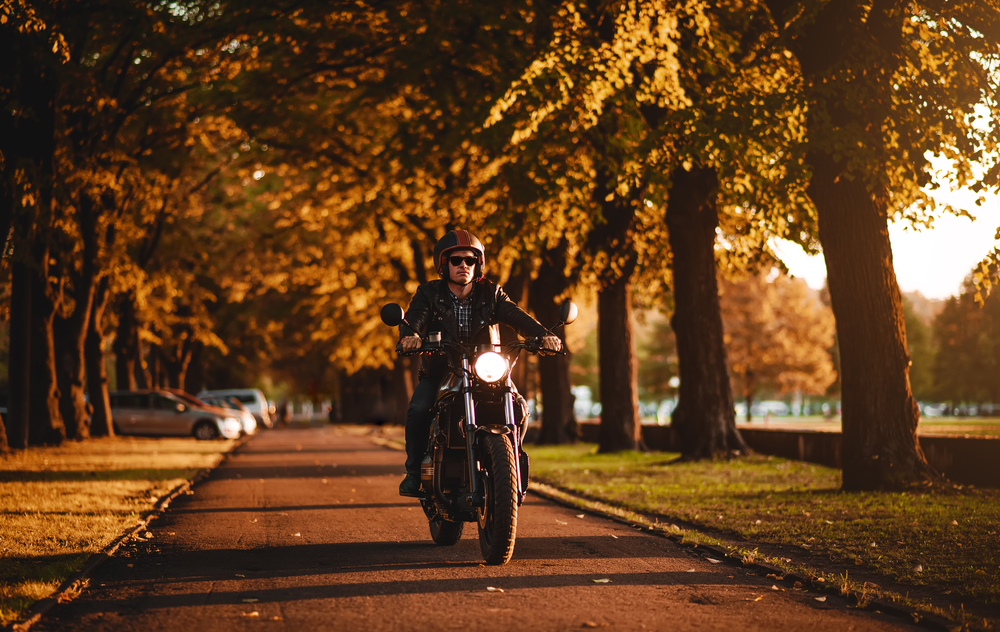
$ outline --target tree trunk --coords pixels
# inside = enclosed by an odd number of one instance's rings
[[[136,391],[138,387],[136,377],[137,368],[136,363],[138,337],[134,305],[131,295],[125,294],[118,298],[118,325],[115,340],[113,347],[116,359],[115,365],[116,381],[116,390]]]
[[[162,360],[162,352],[159,344],[150,344],[149,348],[147,364],[148,364],[149,382],[149,388],[158,389],[164,387],[165,373]]]
[[[60,394],[60,410],[66,429],[67,439],[86,440],[90,435],[89,428],[91,407],[87,401],[85,391],[85,369],[84,344],[87,330],[81,327],[81,319],[75,311],[68,319],[56,316],[53,323],[53,330],[57,368],[58,387]],[[85,307],[88,313],[87,317],[89,321],[90,304],[76,308]]]
[[[12,263],[11,304],[9,362],[8,366],[10,391],[8,411],[8,427],[10,447],[17,449],[27,449],[29,442],[31,388],[31,352],[32,294],[33,284],[31,280],[32,274],[28,264],[15,254]]]
[[[819,211],[819,235],[826,260],[829,288],[840,348],[842,397],[843,489],[852,491],[892,489],[933,475],[915,435],[920,413],[909,385],[909,362],[901,297],[892,263],[891,247],[887,227],[888,199],[881,195],[874,195],[858,180],[842,177],[842,172],[827,155],[810,154],[809,161],[813,174],[809,192]]]
[[[97,214],[94,201],[86,192],[79,196],[77,207],[77,217],[83,244],[80,273],[73,281],[73,312],[65,318],[57,317],[56,321],[59,380],[61,410],[66,427],[68,437],[79,440],[90,438],[90,422],[93,406],[86,399],[85,346],[98,279],[97,262],[98,253],[97,232]]]
[[[869,172],[885,172],[885,166],[872,161],[882,144],[894,74],[906,57],[902,51],[906,14],[893,2],[860,3],[849,0],[835,0],[822,6],[813,20],[789,34],[788,45],[797,58],[804,77],[809,108],[807,162],[813,171],[808,191],[818,210],[819,235],[826,261],[831,302],[836,320],[841,372],[843,489],[855,491],[893,489],[934,476],[915,437],[920,414],[909,385],[909,357],[905,336],[905,319],[894,269],[887,228],[889,199]],[[765,0],[778,26],[783,27],[795,6],[786,0]],[[875,149],[850,170],[854,143]],[[849,136],[858,130],[870,130],[865,143]],[[874,66],[882,72],[861,72]]]
[[[678,402],[671,423],[682,456],[687,459],[727,457],[739,452],[745,453],[747,448],[735,425],[735,412],[725,353],[714,249],[718,219],[716,205],[718,178],[714,169],[702,168],[687,171],[679,167],[673,172],[666,217],[673,260],[675,311],[671,319],[671,326],[676,336],[680,381]]]
[[[104,311],[108,303],[109,289],[106,277],[102,282],[93,302],[85,344],[85,355],[87,387],[93,409],[90,431],[93,436],[114,436],[114,432],[109,395],[109,377],[107,371],[104,344],[104,325],[103,321]]]
[[[578,427],[573,408],[574,399],[570,371],[572,355],[539,356],[538,362],[542,409],[541,429],[537,443],[550,445],[576,442],[578,438]],[[564,273],[565,259],[563,248],[544,252],[536,279],[531,284],[530,303],[536,317],[544,326],[549,327],[558,322],[559,310],[569,283]],[[565,347],[565,328],[560,328],[553,332],[561,338]]]
[[[193,345],[190,339],[186,339],[172,349],[175,353],[168,356],[160,347],[161,367],[161,375],[160,384],[174,388],[183,389],[186,379],[186,374],[192,358]]]
[[[183,389],[190,393],[196,394],[205,389],[204,368],[203,356],[204,346],[202,343],[196,341],[193,345],[191,360],[188,371],[185,374]]]
[[[31,381],[29,443],[35,445],[62,443],[67,436],[59,405],[60,394],[57,385],[56,363],[53,327],[57,306],[48,286],[48,248],[41,248],[36,262],[41,269],[32,274],[32,284],[31,371],[30,377]]]
[[[631,268],[619,278],[607,284],[598,292],[598,320],[600,391],[602,407],[599,441],[599,452],[610,452],[639,449],[641,442],[641,425],[640,421],[637,382],[637,359],[633,336],[632,295],[630,284]]]

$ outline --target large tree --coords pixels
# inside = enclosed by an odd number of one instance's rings
[[[1000,108],[996,99],[996,77],[989,69],[1000,56],[1000,12],[994,2],[970,3],[835,0],[831,1],[766,0],[779,33],[801,68],[808,111],[806,153],[811,173],[809,193],[818,210],[819,236],[827,264],[828,280],[840,347],[844,449],[842,486],[849,490],[887,489],[920,480],[932,474],[915,436],[919,414],[908,380],[909,365],[901,297],[893,268],[887,221],[895,215],[933,206],[922,186],[932,182],[932,153],[952,160],[956,184],[974,183],[972,164],[996,149]],[[976,107],[985,108],[989,121],[985,127],[977,123]]]

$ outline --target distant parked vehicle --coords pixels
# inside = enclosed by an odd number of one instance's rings
[[[224,437],[230,439],[238,439],[243,428],[239,419],[223,410],[210,407],[199,407],[166,390],[112,391],[110,398],[112,417],[117,432],[122,434],[168,436],[193,436],[200,440],[209,440]]]
[[[200,400],[210,405],[219,408],[225,409],[240,416],[244,434],[251,435],[257,431],[257,424],[256,419],[246,406],[233,396],[227,396],[207,395]]]
[[[273,428],[273,423],[269,411],[269,407],[266,399],[262,391],[258,389],[224,389],[220,390],[207,390],[199,392],[198,397],[211,396],[233,396],[238,400],[252,413],[256,420],[258,425],[268,428]]]

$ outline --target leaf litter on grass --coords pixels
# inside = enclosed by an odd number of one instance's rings
[[[202,469],[214,466],[233,445],[231,441],[201,442],[186,438],[113,437],[92,439],[85,442],[68,442],[58,447],[40,447],[0,454],[0,626],[17,620],[32,603],[49,595],[93,554],[101,550],[153,509],[158,500]]]
[[[859,563],[910,584],[944,586],[988,604],[1000,603],[1000,548],[995,545],[1000,523],[1000,489],[918,488],[898,492],[842,493],[840,471],[819,465],[759,455],[727,461],[676,462],[676,454],[652,452],[624,452],[598,455],[593,444],[576,444],[568,446],[535,446],[532,450],[532,478],[639,513],[665,516],[751,540],[805,548],[840,562]]]

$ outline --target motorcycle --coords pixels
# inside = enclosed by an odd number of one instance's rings
[[[419,499],[428,521],[432,540],[438,545],[453,545],[460,540],[466,522],[477,522],[481,552],[488,565],[505,565],[512,557],[516,538],[517,514],[528,488],[529,460],[522,447],[527,421],[527,408],[509,376],[521,349],[533,353],[559,353],[542,349],[542,336],[500,345],[473,345],[441,340],[441,332],[428,332],[419,349],[407,352],[397,345],[397,355],[442,354],[448,358],[448,369],[443,376],[435,401],[426,454],[421,465],[421,490]],[[398,304],[387,304],[380,310],[383,324],[394,327],[406,322],[404,310]],[[578,315],[578,306],[569,301],[560,307],[560,322],[547,330],[545,335],[561,325],[572,323]]]

